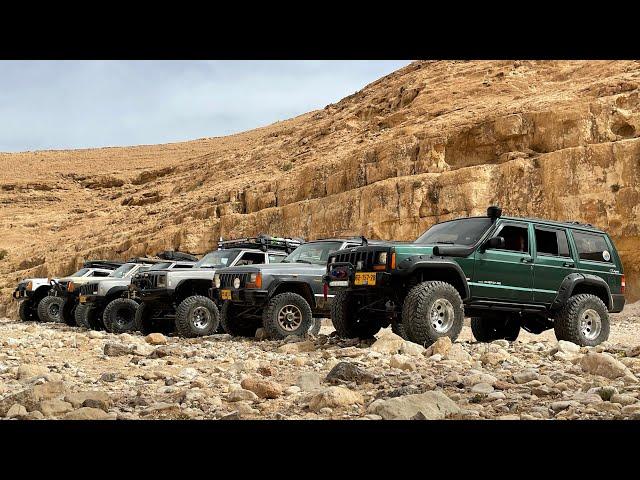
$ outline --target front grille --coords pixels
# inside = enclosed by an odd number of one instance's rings
[[[381,249],[377,250],[370,249],[372,250],[358,250],[354,251],[342,250],[329,257],[335,257],[335,263],[342,262],[351,264],[355,267],[359,261],[362,261],[362,270],[367,271],[372,270],[377,257],[380,253],[386,251]]]
[[[137,275],[132,279],[131,283],[136,286],[137,289],[142,290],[154,289],[158,287],[158,282],[159,274],[145,274],[143,275]]]
[[[96,283],[88,283],[80,286],[79,291],[81,295],[92,295],[97,294],[98,288],[98,284]]]
[[[250,277],[251,273],[220,273],[221,284],[221,288],[234,288],[233,283],[235,278],[240,278],[240,288],[244,288]]]

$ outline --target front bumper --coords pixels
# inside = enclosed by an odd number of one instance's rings
[[[617,313],[622,311],[624,307],[625,303],[625,298],[623,294],[612,294],[612,303],[613,307],[611,311],[613,313]]]
[[[356,271],[355,267],[349,263],[333,263],[328,265],[328,272],[323,277],[323,282],[330,290],[341,291],[345,290],[350,291],[360,291],[364,292],[379,289],[385,289],[391,286],[392,277],[391,273],[384,271],[370,271],[364,272]],[[360,283],[366,276],[367,284],[356,284],[357,276]]]
[[[228,289],[223,288],[219,289],[212,288],[209,292],[212,299],[216,299],[221,302],[226,301],[230,301],[241,304],[250,305],[255,305],[257,306],[266,304],[269,298],[269,294],[268,290],[243,288],[237,289],[232,288]],[[231,298],[223,298],[223,294],[222,291],[230,292]]]
[[[169,290],[165,288],[145,289],[132,288],[130,287],[128,291],[129,298],[141,299],[140,300],[147,303],[152,302],[167,302],[172,300],[173,296],[173,291]]]
[[[18,301],[24,300],[30,298],[32,295],[32,291],[24,289],[16,288],[12,294],[12,298]]]
[[[92,304],[99,305],[105,302],[105,297],[97,295],[85,295],[82,294],[78,295],[78,300],[80,304]]]

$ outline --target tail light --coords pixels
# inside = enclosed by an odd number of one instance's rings
[[[623,294],[625,293],[626,283],[625,279],[625,275],[623,274],[621,277],[621,294]]]

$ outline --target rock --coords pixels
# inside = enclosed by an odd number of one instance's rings
[[[340,362],[335,365],[327,375],[325,381],[332,384],[343,384],[349,382],[354,382],[358,384],[372,383],[377,379],[374,375],[368,372],[351,362]]]
[[[84,405],[87,400],[93,401],[97,404],[99,403],[106,406],[105,411],[111,406],[111,399],[109,395],[102,391],[80,391],[82,392],[69,393],[64,398],[65,401],[71,403],[73,408],[77,409],[83,406],[93,406],[91,405]]]
[[[311,341],[300,341],[302,342],[286,343],[278,348],[276,352],[288,354],[308,352],[314,351],[316,348],[315,343]]]
[[[532,369],[528,369],[517,373],[513,375],[513,380],[518,384],[522,384],[538,379],[539,375],[536,371]]]
[[[300,388],[303,391],[311,392],[320,388],[322,379],[320,375],[314,372],[304,372],[297,377],[296,382],[296,386]]]
[[[194,380],[199,374],[198,370],[192,367],[188,367],[183,369],[178,373],[178,377],[188,381]]]
[[[253,392],[249,390],[246,390],[242,388],[237,389],[233,390],[229,393],[227,397],[227,401],[232,402],[249,401],[253,401],[251,402],[257,401],[259,397]]]
[[[28,413],[24,418],[27,420],[40,420],[45,418],[45,416],[41,412],[37,410],[33,410],[33,411]]]
[[[578,354],[580,351],[580,346],[571,342],[563,340],[559,340],[557,344],[558,351],[565,353],[572,354]]]
[[[123,378],[121,374],[117,372],[105,372],[99,377],[99,381],[109,383],[116,382],[117,380]]]
[[[257,373],[258,373],[263,376],[268,377],[273,376],[275,372],[273,367],[272,367],[268,365],[263,365],[265,366],[261,366],[257,369]]]
[[[445,357],[451,348],[452,342],[450,338],[446,336],[437,339],[432,345],[427,348],[425,352],[425,356],[431,357],[430,356],[439,354]]]
[[[598,387],[590,389],[587,393],[592,394],[598,394],[601,399],[605,401],[609,401],[614,395],[618,394],[618,390],[614,387],[608,386],[604,386],[602,387]]]
[[[154,351],[154,347],[150,345],[145,343],[146,344],[135,344],[132,349],[133,354],[146,357],[152,355]]]
[[[493,392],[495,388],[491,385],[487,383],[477,383],[471,388],[471,392],[473,393],[480,394],[489,394]]]
[[[622,414],[627,415],[635,415],[640,413],[640,403],[636,403],[636,404],[629,405],[622,407],[621,412]]]
[[[494,391],[494,392],[488,394],[487,396],[487,400],[492,401],[498,400],[502,400],[506,399],[506,395],[502,392],[498,391]]]
[[[121,356],[128,355],[132,353],[132,348],[121,344],[115,343],[107,343],[104,347],[104,354],[108,356]]]
[[[294,385],[285,389],[284,393],[288,396],[290,395],[294,395],[301,392],[302,390],[301,388],[296,385]]]
[[[249,360],[239,361],[235,362],[231,368],[236,371],[239,372],[249,373],[257,371],[260,366],[259,362],[255,360],[247,359]]]
[[[510,346],[510,342],[508,340],[504,339],[499,339],[491,342],[492,345],[495,345],[504,349],[509,347]]]
[[[426,350],[423,346],[409,341],[404,341],[400,349],[400,353],[406,355],[415,356],[419,356],[417,357],[423,356]]]
[[[318,413],[319,413],[326,416],[332,415],[333,411],[332,409],[328,407],[323,407],[325,408],[321,408]]]
[[[17,374],[17,379],[20,380],[29,379],[35,377],[45,376],[45,375],[49,374],[49,369],[43,366],[32,364],[22,364],[18,367]]]
[[[100,409],[88,407],[83,407],[66,414],[63,418],[66,420],[107,420],[115,418]]]
[[[632,372],[623,364],[610,355],[603,353],[590,352],[583,356],[580,361],[580,365],[583,371],[595,375],[599,375],[611,379],[615,379],[621,377],[636,379]]]
[[[620,394],[616,393],[608,400],[612,403],[617,403],[623,406],[631,405],[639,402],[638,398],[627,394]]]
[[[101,331],[93,330],[91,330],[86,334],[88,338],[95,339],[105,338],[105,333]]]
[[[467,362],[471,362],[472,358],[470,354],[466,351],[462,345],[458,343],[454,343],[451,347],[448,352],[444,357],[447,360],[451,360],[460,363]]]
[[[462,378],[462,382],[464,386],[471,386],[478,383],[487,383],[493,386],[498,380],[495,376],[485,373],[474,370],[470,370],[468,374]]]
[[[6,414],[6,418],[17,418],[26,417],[28,412],[24,406],[16,403],[12,406],[11,406]]]
[[[426,419],[432,420],[445,418],[448,414],[455,414],[460,412],[460,408],[448,397],[443,392],[437,391],[430,391],[425,393],[408,395],[384,400],[376,400],[368,407],[368,412],[379,415],[386,420],[406,420],[414,418],[420,412]]]
[[[270,381],[250,378],[246,378],[241,383],[242,388],[254,392],[258,397],[266,399],[274,399],[280,397],[282,394],[282,387],[277,383]]]
[[[574,402],[568,401],[558,401],[550,404],[550,408],[554,413],[558,413],[569,408],[570,406],[574,405]]]
[[[258,340],[264,340],[268,338],[268,336],[266,330],[263,328],[258,328],[255,333],[255,338]]]
[[[339,386],[331,386],[315,394],[310,400],[309,407],[311,410],[316,412],[325,407],[334,408],[348,406],[354,404],[363,404],[364,400],[361,394]]]
[[[390,329],[384,329],[379,335],[376,341],[370,347],[372,351],[384,354],[397,354],[403,347],[406,341],[401,337],[393,333]]]
[[[61,400],[55,399],[50,400],[45,400],[40,403],[39,409],[45,417],[53,417],[58,416],[64,414],[73,410],[72,404]]]
[[[167,344],[168,340],[162,333],[155,332],[146,336],[145,339],[146,342],[152,345],[163,345]]]
[[[625,355],[628,357],[635,357],[640,356],[640,345],[639,345],[632,347],[628,348],[625,352]]]
[[[257,409],[252,408],[248,403],[241,401],[237,403],[236,403],[235,407],[238,413],[241,417],[244,417],[254,415],[259,415],[260,411]]]
[[[498,351],[490,351],[486,352],[481,355],[480,360],[483,365],[489,365],[494,366],[499,364],[510,358],[510,356],[508,352],[502,349]]]
[[[417,368],[415,363],[409,356],[398,354],[396,354],[391,357],[389,364],[392,368],[397,368],[403,370],[413,371]]]

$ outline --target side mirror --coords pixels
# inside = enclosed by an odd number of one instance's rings
[[[497,237],[493,237],[488,240],[484,245],[484,249],[503,249],[505,246],[505,241],[504,237],[498,236]]]

